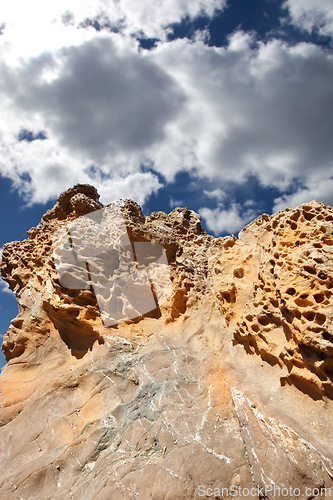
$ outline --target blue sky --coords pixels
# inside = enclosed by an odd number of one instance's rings
[[[331,0],[182,0],[117,0],[60,0],[53,5],[37,0],[26,3],[13,0],[0,8],[0,97],[2,105],[0,120],[0,187],[1,191],[0,248],[6,242],[25,238],[27,229],[36,224],[61,192],[78,182],[91,183],[97,187],[105,204],[119,198],[133,198],[141,204],[146,215],[155,210],[171,211],[175,206],[185,206],[201,213],[205,229],[216,235],[233,234],[264,211],[270,213],[314,199],[333,205],[333,6]],[[0,292],[0,335],[4,334],[16,312],[15,298],[3,286]]]

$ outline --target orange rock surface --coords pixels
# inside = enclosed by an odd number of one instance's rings
[[[146,217],[134,201],[116,202],[125,224],[130,245],[137,250],[143,244],[164,248],[168,267],[164,285],[170,280],[170,291],[160,301],[154,290],[155,309],[144,311],[137,305],[138,315],[108,327],[103,319],[101,304],[113,302],[114,296],[100,298],[92,285],[79,288],[83,268],[79,264],[66,267],[73,288],[64,287],[55,261],[54,238],[57,232],[104,209],[94,187],[78,184],[61,195],[54,208],[46,213],[39,225],[29,231],[28,240],[5,244],[1,264],[2,276],[14,291],[19,307],[19,314],[11,323],[2,348],[8,362],[0,375],[0,497],[8,499],[139,499],[174,500],[198,498],[306,498],[333,498],[333,453],[331,424],[333,415],[333,238],[332,231],[333,209],[315,201],[271,216],[263,215],[242,230],[239,237],[213,238],[201,228],[199,214],[178,207],[170,213],[156,212]],[[121,278],[122,263],[113,254],[103,257]],[[98,238],[87,230],[82,241],[98,248]],[[89,264],[97,276],[104,274],[97,257]],[[119,295],[117,303],[123,312],[128,306],[126,292]],[[142,294],[143,284],[134,283],[134,289]]]

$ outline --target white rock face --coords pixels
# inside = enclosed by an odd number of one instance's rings
[[[157,242],[134,241],[130,240],[119,203],[116,202],[104,208],[80,217],[63,226],[54,234],[52,246],[55,266],[59,276],[59,282],[64,288],[87,290],[92,289],[95,294],[104,325],[108,327],[130,319],[137,318],[156,309],[170,297],[172,289],[168,261],[164,247]]]
[[[0,498],[58,500],[151,499],[234,498],[301,499],[333,497],[332,430],[333,404],[333,306],[332,229],[333,209],[314,202],[270,216],[264,214],[243,230],[238,241],[235,237],[213,238],[202,230],[198,214],[178,207],[167,215],[160,211],[145,218],[137,204],[129,200],[103,208],[92,186],[78,185],[63,194],[37,227],[30,230],[28,240],[5,245],[0,266],[2,275],[16,294],[20,310],[4,338],[3,349],[8,361],[0,376]],[[145,288],[154,301],[146,301]]]

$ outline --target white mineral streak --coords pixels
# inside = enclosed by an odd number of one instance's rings
[[[214,238],[202,230],[198,214],[180,207],[167,214],[157,211],[146,218],[137,204],[123,199],[104,208],[94,187],[78,185],[62,194],[37,227],[30,230],[28,240],[4,245],[0,269],[19,302],[19,312],[4,337],[3,348],[8,364],[0,375],[0,497],[10,500],[106,500],[186,500],[198,498],[200,485],[210,492],[223,488],[299,488],[300,494],[287,496],[292,500],[309,500],[306,490],[322,487],[333,490],[333,446],[331,426],[333,415],[333,328],[333,238],[332,234],[333,208],[314,202],[270,216],[264,214],[242,231],[239,237]],[[268,489],[264,498],[277,499]],[[316,496],[329,497],[329,490]]]

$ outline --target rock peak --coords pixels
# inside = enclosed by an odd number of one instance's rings
[[[70,214],[74,214],[77,216],[83,215],[102,208],[103,206],[99,201],[100,196],[96,188],[88,184],[76,184],[71,188],[62,193],[59,197],[54,207],[47,212],[41,220],[45,221],[55,218],[61,220],[67,218]]]
[[[119,200],[103,207],[94,186],[77,185],[62,194],[37,227],[31,229],[27,240],[5,244],[0,266],[2,275],[18,298],[19,314],[11,323],[2,346],[8,363],[0,375],[0,459],[4,465],[0,472],[0,487],[5,498],[83,499],[207,498],[237,491],[240,499],[251,484],[262,498],[272,499],[279,496],[272,486],[288,492],[287,497],[305,499],[333,494],[333,463],[331,425],[333,409],[333,208],[314,201],[270,215],[264,214],[240,231],[239,240],[233,236],[214,238],[202,229],[199,215],[185,208],[176,208],[168,214],[157,211],[146,217],[137,202]]]

